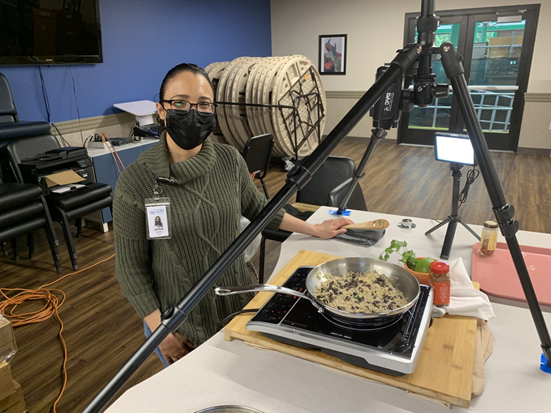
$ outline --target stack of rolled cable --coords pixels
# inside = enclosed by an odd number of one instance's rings
[[[310,154],[318,145],[324,129],[326,113],[326,97],[318,71],[309,59],[301,55],[277,57],[240,57],[230,61],[212,63],[205,68],[215,87],[216,102],[237,103],[237,105],[219,104],[217,108],[217,118],[219,129],[214,133],[222,136],[224,141],[236,147],[241,151],[250,137],[270,133],[274,139],[273,156],[301,159]],[[264,106],[248,106],[244,104],[259,104]]]

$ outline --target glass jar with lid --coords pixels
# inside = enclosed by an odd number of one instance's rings
[[[482,232],[481,237],[479,254],[485,256],[489,256],[493,255],[496,249],[497,245],[498,228],[498,224],[494,221],[485,221]]]

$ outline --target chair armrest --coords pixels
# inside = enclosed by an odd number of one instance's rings
[[[282,230],[278,230],[264,229],[262,232],[262,236],[266,239],[272,240],[280,242],[284,242],[292,233],[287,231]]]
[[[15,122],[8,122],[0,124],[0,140],[5,140],[7,141],[19,138],[25,138],[30,137],[50,134],[50,123],[43,121],[19,121]]]
[[[296,203],[291,204],[291,205],[301,212],[316,212],[319,208],[321,206],[317,205],[313,205],[311,204],[301,203],[298,202]]]
[[[328,196],[327,205],[331,207],[339,207],[346,194],[353,179],[354,178],[349,178],[333,189]],[[347,209],[354,209],[366,211],[368,210],[363,193],[360,186],[358,181],[346,205]]]
[[[352,183],[352,178],[349,178],[336,187],[329,193],[327,201],[327,205],[333,207],[339,207],[340,202],[341,202],[349,188],[351,181]]]

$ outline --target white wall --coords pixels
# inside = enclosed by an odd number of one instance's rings
[[[391,61],[396,54],[396,50],[402,47],[406,13],[420,13],[421,0],[271,0],[272,38],[272,52],[274,56],[281,55],[303,54],[318,65],[318,35],[331,34],[348,34],[347,61],[347,74],[343,76],[322,76],[324,88],[329,93],[327,97],[327,117],[325,133],[329,132],[351,108],[361,94],[349,92],[365,92],[372,84],[378,67]],[[548,110],[551,100],[551,55],[548,44],[551,39],[551,0],[540,0],[541,6],[525,107],[519,142],[520,148],[551,149],[551,114]],[[449,10],[530,4],[536,2],[523,0],[436,0],[436,10]],[[366,116],[352,132],[351,136],[370,137],[371,119]],[[391,130],[387,139],[396,139],[396,130]]]
[[[318,36],[322,34],[339,34],[344,33],[348,35],[347,62],[347,76],[323,76],[325,91],[351,91],[366,90],[373,82],[377,67],[393,59],[395,55],[395,51],[403,46],[405,14],[411,12],[420,13],[421,0],[271,0],[272,35],[272,52],[274,56],[280,55],[303,54],[318,64]],[[548,45],[551,38],[551,0],[540,0],[541,6],[528,92],[542,93],[551,91],[551,56]],[[534,4],[534,1],[518,0],[436,0],[436,10],[460,9],[529,4]]]

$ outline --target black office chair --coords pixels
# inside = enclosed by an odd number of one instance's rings
[[[80,236],[82,217],[106,207],[112,208],[111,188],[108,184],[91,183],[82,188],[62,194],[50,194],[46,198],[53,220],[59,222],[63,230],[73,269],[77,271],[77,255],[70,229],[70,221],[74,220],[77,228],[77,237]],[[34,137],[11,140],[7,146],[7,151],[13,172],[19,182],[23,182],[23,177],[19,167],[22,160],[32,158],[51,150],[61,148],[57,140],[52,134]]]
[[[344,157],[330,156],[320,167],[303,189],[297,192],[296,202],[322,206],[339,207],[341,202],[346,194],[354,175],[355,167],[354,163],[350,158]],[[280,230],[263,229],[262,233],[260,246],[259,269],[259,282],[263,283],[264,276],[265,256],[265,248],[266,240],[271,240],[281,242],[285,241],[291,234],[291,232]],[[355,187],[346,206],[349,209],[353,209],[367,211],[367,206],[359,182]]]
[[[46,234],[52,256],[57,272],[61,274],[60,256],[57,248],[58,242],[46,202],[42,194],[42,190],[38,185],[15,183],[3,183],[0,178],[0,244],[10,240],[15,260],[18,260],[18,255],[16,237],[27,234],[28,238],[29,254],[29,258],[32,258],[34,251],[34,240],[32,236],[33,231],[43,228]]]
[[[263,134],[265,135],[260,135],[249,138],[243,150],[242,154],[248,167],[250,174],[254,173],[256,179],[259,179],[267,199],[269,199],[269,195],[264,180],[268,170],[269,165],[274,144],[273,138],[271,134]]]
[[[5,76],[0,72],[0,150],[6,146],[9,140],[24,137],[44,135],[50,133],[50,126],[48,122],[44,121],[20,121],[17,112],[9,84]],[[4,177],[6,181],[10,170],[6,157],[0,157],[0,167],[4,172]]]
[[[9,133],[10,139],[20,137],[49,133],[50,131],[50,126],[48,122],[42,121],[20,121],[17,112],[9,84],[5,76],[0,72],[0,136],[7,136]]]

